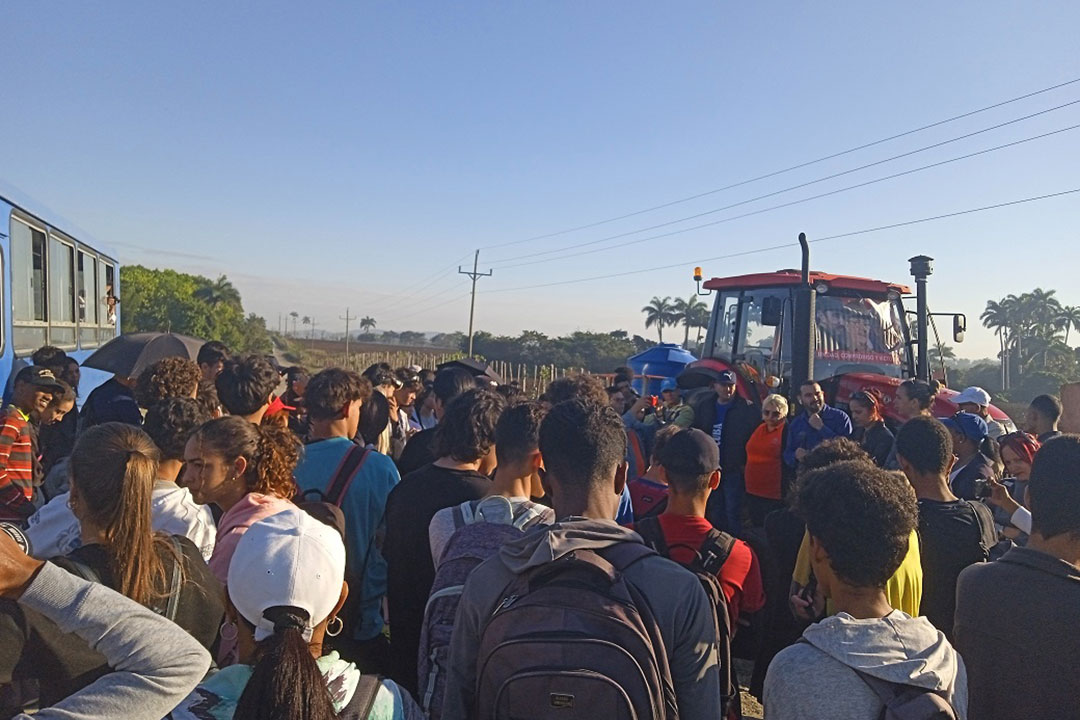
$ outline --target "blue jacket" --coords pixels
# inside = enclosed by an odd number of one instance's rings
[[[795,454],[798,447],[810,451],[825,440],[836,437],[850,437],[852,433],[852,424],[848,415],[841,410],[825,405],[819,413],[824,424],[822,430],[816,430],[809,425],[808,414],[804,412],[798,415],[790,422],[787,445],[784,451],[783,456],[784,462],[793,468],[797,465]]]

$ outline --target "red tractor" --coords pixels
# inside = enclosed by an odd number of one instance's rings
[[[689,365],[680,377],[680,385],[691,388],[707,385],[719,371],[730,369],[736,372],[740,394],[756,403],[771,391],[795,398],[800,383],[809,377],[820,381],[829,403],[846,410],[852,393],[875,388],[885,400],[885,416],[896,418],[890,407],[898,386],[906,377],[931,378],[928,350],[932,337],[937,342],[937,332],[926,302],[926,280],[932,272],[932,259],[921,255],[910,260],[917,288],[915,297],[906,285],[855,277],[809,271],[809,248],[803,235],[803,269],[711,279],[704,282],[705,292],[701,292],[701,268],[694,269],[700,295],[717,293],[701,359]],[[938,417],[950,416],[959,409],[951,400],[958,392],[946,389],[939,394],[931,412]],[[962,315],[952,315],[954,342],[962,341],[967,319]],[[989,414],[1011,428],[1009,417],[992,405]],[[904,299],[916,299],[917,310],[911,311],[904,306]]]

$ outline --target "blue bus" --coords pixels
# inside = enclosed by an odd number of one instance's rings
[[[98,347],[119,334],[119,265],[114,254],[66,221],[5,187],[0,187],[0,302],[3,312],[0,328],[0,387],[6,388],[15,371],[28,362],[32,353],[44,344],[59,347],[81,363]],[[80,397],[108,378],[107,374],[86,369],[80,383]]]

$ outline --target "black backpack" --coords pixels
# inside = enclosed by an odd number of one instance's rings
[[[736,538],[713,527],[706,536],[700,547],[690,548],[696,555],[690,564],[679,563],[696,575],[714,609],[714,619],[719,655],[723,718],[741,717],[741,703],[738,684],[732,662],[732,631],[726,597],[718,579],[718,574],[730,555]],[[634,524],[634,529],[653,550],[670,560],[670,547],[689,547],[682,545],[668,546],[657,516],[649,516]]]

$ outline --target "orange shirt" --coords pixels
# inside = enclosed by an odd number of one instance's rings
[[[745,471],[746,492],[755,496],[777,500],[781,499],[782,456],[783,446],[782,441],[785,422],[781,424],[771,431],[763,422],[753,433],[746,446],[747,459]]]

